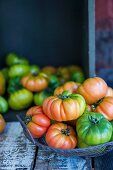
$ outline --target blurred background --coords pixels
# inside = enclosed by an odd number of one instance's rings
[[[96,74],[100,76],[105,79],[109,86],[113,87],[113,0],[96,0]]]

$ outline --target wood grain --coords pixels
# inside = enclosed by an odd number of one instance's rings
[[[81,157],[76,156],[66,157],[58,154],[51,151],[49,151],[39,148],[37,157],[35,166],[34,170],[89,170],[93,169],[91,167],[91,159],[89,158],[86,159]]]
[[[4,133],[0,135],[0,170],[30,170],[33,168],[35,152],[36,151],[36,147],[30,142],[28,140],[24,135],[22,128],[19,122],[10,122],[12,123],[7,123]]]

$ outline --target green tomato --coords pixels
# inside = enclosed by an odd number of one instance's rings
[[[40,67],[36,65],[31,65],[30,68],[30,72],[33,74],[38,74],[40,71]]]
[[[23,57],[22,57],[19,55],[13,52],[9,53],[8,53],[6,57],[6,63],[9,67],[10,66],[17,64],[29,64],[29,61]]]
[[[46,90],[35,94],[34,95],[34,101],[35,105],[42,106],[43,101],[48,97],[52,95],[52,93],[51,92],[47,92]]]
[[[8,101],[9,107],[14,110],[20,110],[28,108],[31,104],[33,100],[33,96],[32,92],[31,92],[26,89],[20,89],[22,90],[18,90],[11,94],[10,95]]]
[[[84,114],[79,118],[78,119],[76,123],[76,129],[78,137],[79,138],[86,144],[90,146],[101,144],[105,143],[110,141],[112,134],[112,126],[111,124],[102,114],[94,112],[89,112]]]
[[[8,103],[5,98],[4,99],[1,95],[0,97],[0,113],[4,113],[8,111]]]
[[[71,80],[76,82],[83,83],[83,82],[85,79],[84,73],[81,71],[75,71],[77,72],[73,72],[71,75]]]
[[[14,65],[9,68],[9,77],[12,78],[18,76],[20,77],[25,75],[25,74],[29,73],[30,69],[30,66],[28,65],[20,64],[16,64],[18,65]]]

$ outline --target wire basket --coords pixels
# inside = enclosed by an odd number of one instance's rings
[[[38,139],[33,138],[25,123],[24,122],[24,116],[26,116],[22,113],[16,115],[23,129],[23,131],[26,137],[34,144],[39,147],[43,148],[47,150],[50,150],[63,155],[66,156],[73,156],[90,157],[94,157],[101,156],[111,151],[112,149],[113,151],[113,142],[107,142],[107,143],[94,146],[93,146],[86,148],[79,148],[64,150],[66,149],[58,149],[49,147],[46,142],[44,137],[42,137]]]

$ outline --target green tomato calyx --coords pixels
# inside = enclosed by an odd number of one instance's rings
[[[63,99],[70,98],[71,93],[69,92],[71,91],[66,90],[64,91],[63,92],[63,93],[57,96],[59,97],[59,98],[63,100]]]
[[[67,136],[71,135],[70,134],[70,129],[68,127],[67,129],[63,129],[62,128],[61,133]]]
[[[99,122],[100,121],[96,118],[92,116],[89,116],[89,120],[90,120],[92,124],[98,124]]]

